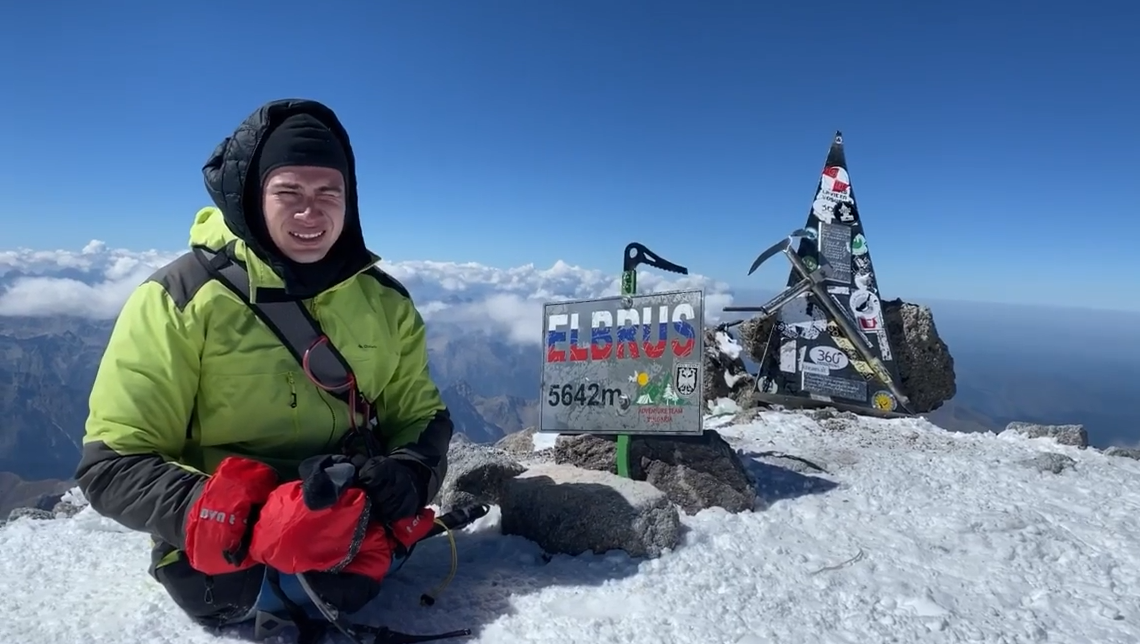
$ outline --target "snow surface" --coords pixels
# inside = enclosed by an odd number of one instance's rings
[[[711,416],[735,415],[743,410],[736,401],[729,398],[720,397],[713,400],[708,401],[707,404]]]
[[[731,515],[715,508],[683,519],[686,529],[681,546],[656,560],[632,560],[623,553],[555,557],[546,564],[534,543],[500,534],[497,510],[458,535],[460,563],[457,577],[432,609],[418,606],[418,596],[446,576],[450,554],[445,537],[424,542],[367,612],[373,621],[417,633],[470,626],[477,636],[459,641],[489,643],[623,642],[761,643],[988,642],[1134,643],[1140,641],[1140,462],[1024,437],[949,433],[920,420],[861,419],[844,428],[802,413],[764,412],[754,424],[727,426],[727,417],[708,421],[745,453],[769,504],[756,512]],[[244,641],[251,629],[239,629],[216,637],[190,624],[146,574],[150,539],[104,520],[87,508],[74,518],[49,521],[20,519],[0,529],[0,642],[7,644],[129,644],[159,642],[194,644]],[[1042,473],[1024,462],[1043,451],[1066,454],[1076,463],[1061,474]],[[292,631],[269,642],[293,643]]]

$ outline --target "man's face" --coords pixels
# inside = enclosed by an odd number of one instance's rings
[[[273,170],[266,178],[263,188],[263,207],[267,231],[272,241],[285,256],[298,263],[312,263],[321,260],[336,242],[344,227],[346,205],[344,177],[338,170],[309,166],[285,166]]]

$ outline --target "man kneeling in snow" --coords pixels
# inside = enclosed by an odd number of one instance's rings
[[[280,577],[300,572],[325,602],[351,614],[374,597],[393,560],[430,531],[434,517],[428,507],[444,477],[453,424],[428,371],[424,324],[404,287],[373,265],[380,259],[365,248],[358,210],[354,156],[345,131],[332,110],[314,101],[286,100],[264,104],[217,147],[202,171],[215,206],[199,210],[190,231],[191,251],[158,271],[131,294],[118,319],[95,380],[77,479],[94,510],[154,538],[151,573],[185,612],[202,624],[216,626],[247,620],[267,603],[283,602]]]

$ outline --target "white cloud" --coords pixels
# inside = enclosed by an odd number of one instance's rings
[[[107,248],[104,242],[93,239],[81,251],[20,249],[13,251],[0,251],[0,315],[71,315],[103,319],[115,317],[131,291],[155,270],[179,255],[175,252],[135,251]]]
[[[558,262],[546,269],[531,264],[510,268],[498,268],[479,264],[432,261],[382,262],[381,267],[408,287],[426,320],[495,328],[517,342],[540,342],[539,319],[543,302],[613,296],[620,293],[620,275]],[[132,290],[158,268],[178,256],[179,252],[146,251],[142,252],[108,248],[102,241],[91,241],[80,251],[39,251],[27,249],[0,252],[0,315],[53,315],[66,314],[105,319],[115,317]],[[690,289],[704,289],[706,321],[717,322],[721,308],[733,301],[727,285],[699,275],[679,275],[646,270],[638,273],[638,289],[643,293]]]

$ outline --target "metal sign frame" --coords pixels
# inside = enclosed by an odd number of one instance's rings
[[[637,295],[637,266],[644,264],[664,271],[687,275],[689,271],[686,267],[667,261],[640,243],[632,242],[626,246],[623,252],[623,267],[621,277],[621,289],[622,307],[632,308],[632,297]],[[693,430],[684,432],[638,432],[637,435],[649,438],[657,436],[698,435],[703,434],[704,398],[703,386],[704,364],[704,292],[700,289],[645,294],[649,296],[666,296],[679,293],[699,293],[700,315],[692,321],[696,335],[695,340],[696,344],[691,360],[697,364],[696,382],[697,416],[696,426]],[[545,371],[546,357],[543,353],[543,364],[540,388],[540,415],[537,431],[544,433],[616,435],[616,459],[618,475],[630,478],[629,451],[631,434],[626,429],[613,432],[594,430],[555,430],[543,431],[542,420],[543,397],[546,393]],[[545,352],[546,336],[547,309],[545,304],[542,311],[542,341]],[[555,302],[550,304],[572,304],[598,301],[610,298],[598,298],[593,300],[584,299]]]
[[[597,298],[565,300],[545,303],[542,311],[543,339],[545,344],[550,315],[576,313],[573,309],[581,306],[583,315],[603,310],[615,311],[632,309],[640,313],[645,307],[658,312],[658,307],[692,303],[695,317],[686,321],[693,332],[691,350],[682,358],[671,352],[671,343],[679,339],[669,320],[665,337],[654,337],[654,342],[666,342],[665,354],[658,358],[650,358],[644,354],[645,338],[639,325],[636,342],[640,357],[617,359],[617,331],[631,325],[613,323],[609,343],[610,355],[603,359],[550,363],[544,350],[542,358],[539,422],[537,431],[546,433],[612,435],[667,436],[695,435],[703,431],[703,414],[704,292],[699,288]],[[563,400],[581,398],[576,402],[549,402],[554,393],[549,387],[561,385],[572,388],[562,392]],[[655,412],[646,410],[658,410],[662,416],[684,416],[674,421],[659,416],[658,422],[645,420]],[[580,319],[578,333],[591,333],[590,318]],[[575,375],[551,374],[552,370],[569,371]],[[583,420],[583,425],[573,426],[575,417]],[[589,348],[579,336],[578,347]],[[571,337],[564,338],[568,352]],[[556,413],[553,409],[572,409]],[[653,320],[654,327],[663,321]]]

